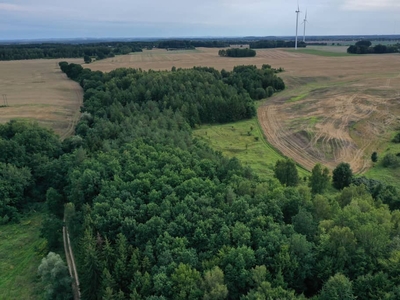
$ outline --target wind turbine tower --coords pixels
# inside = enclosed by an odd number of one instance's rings
[[[296,15],[296,31],[295,46],[296,51],[298,47],[298,20],[300,11],[299,6],[298,4],[298,9],[295,11]]]
[[[303,22],[304,26],[303,41],[304,43],[306,40],[306,23],[308,22],[307,19],[307,9],[306,11],[305,18]]]

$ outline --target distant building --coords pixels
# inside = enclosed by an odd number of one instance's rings
[[[248,44],[239,44],[235,45],[230,45],[230,48],[239,48],[246,49],[250,49],[250,45]]]

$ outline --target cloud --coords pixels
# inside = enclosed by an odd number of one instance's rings
[[[345,0],[341,7],[343,10],[354,11],[368,11],[385,10],[389,10],[389,11],[394,9],[396,10],[400,9],[400,2],[397,0]]]
[[[18,5],[7,3],[0,3],[0,13],[1,11],[12,12],[22,12],[29,11],[29,10],[26,6]]]

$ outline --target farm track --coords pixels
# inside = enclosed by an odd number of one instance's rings
[[[68,229],[66,225],[64,224],[63,229],[63,241],[65,254],[69,271],[70,275],[72,279],[72,288],[73,292],[74,300],[79,300],[80,298],[80,288],[78,274],[76,267],[75,261],[71,245],[70,240]],[[64,218],[64,223],[65,223],[65,219]]]

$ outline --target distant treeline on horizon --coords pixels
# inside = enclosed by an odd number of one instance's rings
[[[294,41],[274,40],[262,40],[249,42],[242,40],[162,40],[164,41],[132,42],[105,42],[89,44],[75,44],[53,43],[20,44],[0,45],[0,61],[34,59],[78,58],[85,58],[85,62],[90,62],[92,58],[98,60],[103,59],[117,55],[121,55],[128,54],[132,52],[141,52],[143,48],[150,50],[154,48],[169,49],[194,49],[199,47],[214,48],[224,48],[228,47],[232,44],[249,44],[251,49],[274,48],[288,48],[296,46]],[[306,47],[306,43],[300,41],[298,47]]]
[[[249,45],[251,49],[280,48],[295,48],[295,41],[290,37],[285,38],[281,37],[262,37],[258,38],[254,37],[232,38],[209,39],[205,38],[189,39],[166,39],[154,40],[130,41],[126,39],[121,41],[101,41],[94,43],[88,43],[84,39],[77,43],[78,40],[73,40],[69,43],[56,42],[50,43],[13,43],[0,45],[0,61],[11,60],[39,59],[43,58],[47,59],[64,58],[85,58],[85,62],[89,62],[93,59],[98,60],[119,55],[127,54],[133,52],[140,52],[144,49],[150,50],[154,48],[158,48],[170,50],[193,49],[200,47],[213,48],[226,48],[233,44],[244,44]],[[331,41],[359,40],[364,38],[357,36],[333,36],[331,37],[307,37],[307,43],[299,42],[297,47],[305,47],[308,45],[326,45],[327,38]],[[371,36],[371,40],[380,41],[400,39],[400,36]]]

